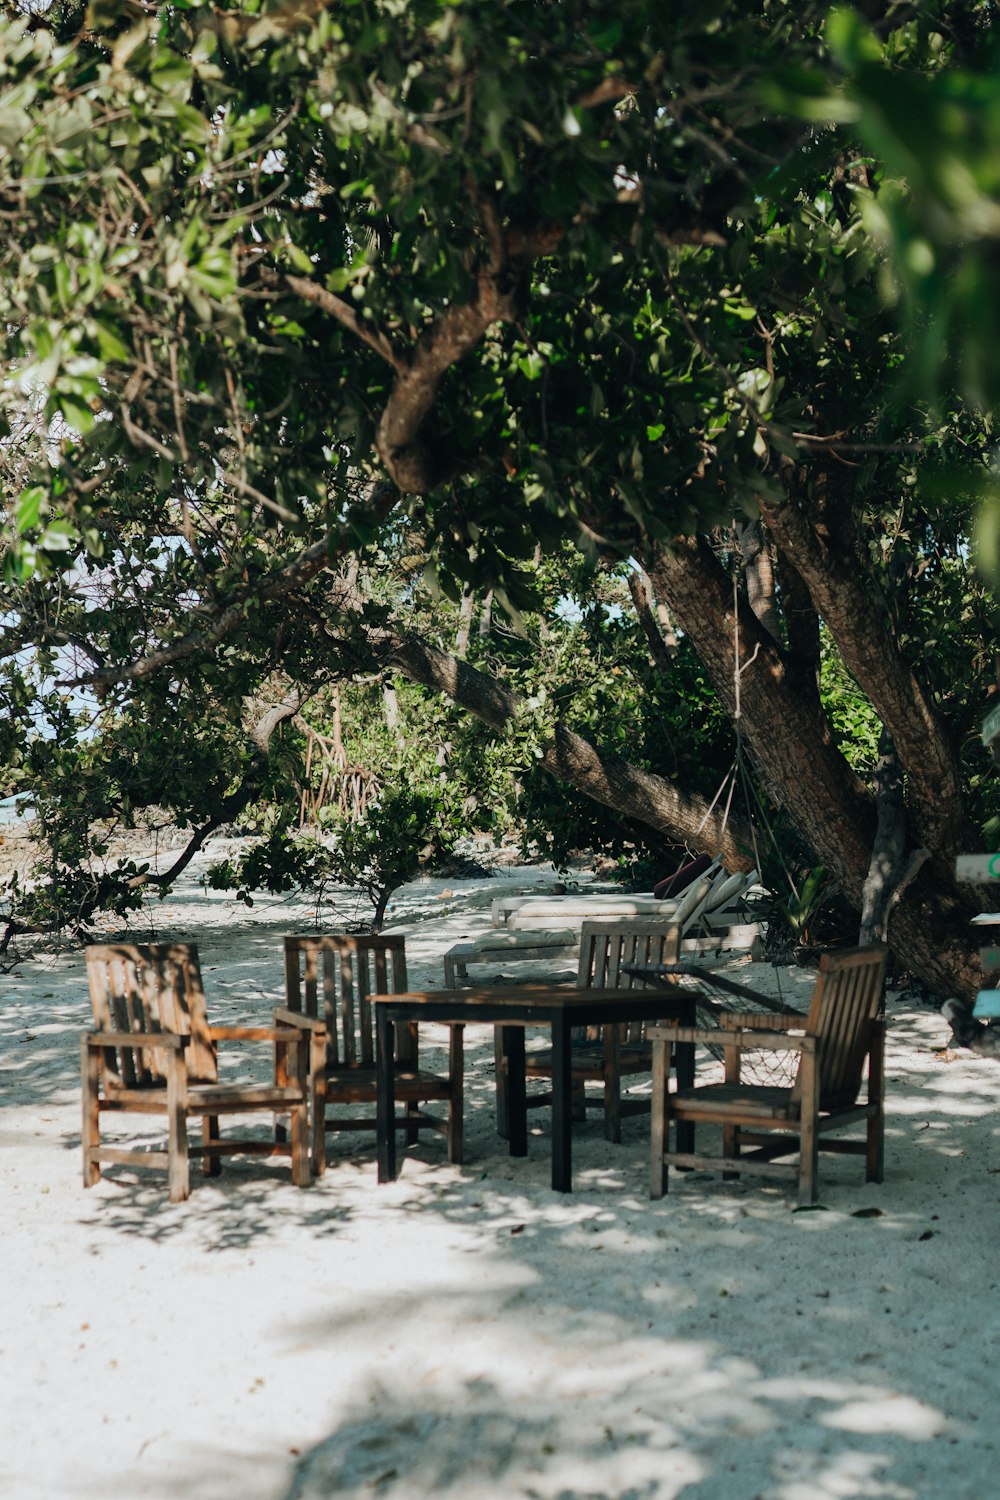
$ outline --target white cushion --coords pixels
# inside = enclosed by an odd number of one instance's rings
[[[522,948],[573,946],[579,942],[579,934],[571,929],[555,929],[521,930],[502,929],[481,934],[474,939],[472,945],[476,952],[493,951]]]

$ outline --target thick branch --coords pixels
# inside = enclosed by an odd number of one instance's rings
[[[61,682],[61,686],[91,685],[99,692],[121,683],[143,680],[194,655],[209,652],[236,633],[245,623],[248,606],[285,597],[317,576],[352,547],[353,539],[346,529],[338,534],[333,534],[305,549],[289,562],[219,603],[218,612],[210,624],[189,633],[175,641],[124,666],[104,669],[74,679]],[[385,519],[399,498],[391,486],[381,482],[373,488],[370,506],[377,519]]]
[[[495,279],[485,274],[480,277],[477,300],[462,306],[450,308],[420,340],[407,366],[398,374],[378,425],[375,447],[391,478],[404,494],[422,494],[434,488],[445,476],[446,466],[431,453],[421,433],[422,425],[434,406],[442,376],[477,344],[490,326],[499,321],[509,321],[515,314],[515,299],[511,289],[501,290]]]
[[[775,580],[768,540],[759,521],[738,523],[736,529],[744,565],[745,583],[748,601],[754,613],[777,646],[782,644],[780,620],[775,597]]]
[[[961,782],[957,759],[927,694],[900,653],[886,612],[866,586],[865,575],[843,545],[843,513],[823,537],[793,502],[765,502],[760,505],[766,524],[807,585],[815,607],[836,640],[845,664],[869,697],[893,741],[907,776],[909,810],[916,838],[931,849],[939,871],[950,874],[964,828]]]
[[[599,802],[694,849],[713,854],[720,853],[730,870],[748,869],[749,863],[745,853],[749,832],[742,820],[731,818],[725,826],[720,809],[710,811],[708,803],[700,797],[683,793],[664,777],[649,773],[606,753],[562,724],[555,726],[552,740],[545,748],[541,763],[548,772]],[[457,657],[452,657],[414,636],[399,634],[381,644],[393,666],[402,675],[447,696],[499,733],[503,731],[517,715],[522,699]]]
[[[395,350],[387,337],[377,330],[368,326],[351,305],[320,284],[304,277],[286,274],[284,280],[290,290],[331,316],[356,337],[367,345],[400,374],[404,373],[406,366],[405,361]]]
[[[821,643],[819,619],[808,590],[794,565],[787,556],[778,551],[778,567],[786,637],[785,660],[789,681],[797,692],[816,698],[819,692],[821,659]]]
[[[769,791],[788,811],[818,858],[832,870],[846,898],[858,907],[875,840],[875,815],[872,799],[838,750],[818,699],[799,695],[787,675],[782,658],[748,606],[741,604],[739,617],[741,725]],[[657,552],[652,573],[654,584],[698,652],[724,705],[732,713],[736,709],[732,583],[705,541],[681,538],[672,550]],[[906,890],[893,920],[892,944],[900,961],[942,994],[969,997],[978,988],[978,967],[970,960],[966,924],[971,914],[951,879],[944,883],[924,866]]]
[[[679,649],[676,638],[671,628],[669,635],[657,613],[651,583],[645,571],[639,569],[629,574],[628,583],[637,617],[646,639],[652,662],[662,674],[672,670]]]

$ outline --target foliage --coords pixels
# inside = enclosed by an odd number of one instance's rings
[[[765,895],[760,915],[765,923],[766,950],[776,962],[791,949],[812,947],[831,943],[837,945],[856,937],[857,925],[827,867],[811,864],[809,854],[785,819],[771,810],[768,821],[761,820],[762,831],[753,853]]]
[[[405,845],[435,813],[428,777],[448,775],[443,819],[524,832],[558,855],[581,842],[626,856],[636,824],[553,791],[537,770],[555,722],[569,720],[613,752],[710,796],[731,760],[732,738],[689,639],[654,672],[626,605],[624,569],[684,535],[710,536],[724,585],[741,592],[729,527],[767,505],[794,509],[825,565],[859,579],[885,638],[853,676],[869,705],[924,690],[943,737],[963,746],[964,788],[980,821],[996,813],[970,727],[997,615],[967,566],[973,500],[990,481],[991,426],[962,410],[957,357],[940,365],[937,415],[898,397],[908,352],[884,306],[885,269],[871,215],[902,203],[889,138],[881,165],[866,134],[888,72],[886,130],[900,140],[914,100],[957,108],[892,228],[905,258],[910,208],[933,231],[967,152],[978,213],[992,203],[989,87],[965,53],[961,4],[888,11],[874,41],[843,16],[824,31],[825,7],[787,0],[666,7],[644,0],[587,8],[508,3],[373,0],[334,11],[264,3],[135,7],[95,0],[83,23],[74,6],[0,20],[0,401],[5,508],[2,700],[7,789],[39,789],[68,862],[83,860],[98,821],[158,802],[196,830],[268,805],[285,819],[299,767],[295,732],[262,728],[284,693],[305,704],[333,682],[357,685],[351,734],[417,798]],[[375,684],[394,674],[392,632],[411,628],[450,646],[464,589],[494,598],[509,623],[469,642],[468,657],[525,704],[502,736],[409,692],[403,749],[363,723]],[[829,626],[825,704],[853,765],[868,766],[872,715],[840,669],[851,642]],[[971,307],[956,294],[935,334],[953,344]],[[831,469],[851,482],[832,524],[822,507]],[[434,773],[422,766],[426,746],[451,747]],[[962,267],[964,247],[951,239],[943,265]],[[965,145],[950,122],[960,116],[976,126]],[[278,848],[269,855],[275,879],[289,878]],[[780,650],[796,647],[785,608]],[[846,82],[830,90],[832,57]]]
[[[798,110],[806,119],[849,122],[878,165],[877,180],[857,191],[868,230],[888,254],[881,285],[887,302],[899,308],[909,350],[900,395],[943,405],[955,388],[990,418],[1000,397],[1000,292],[995,247],[1000,201],[1000,85],[997,70],[997,7],[993,0],[972,0],[968,5],[920,5],[905,26],[876,28],[864,22],[855,9],[843,6],[832,11],[827,30],[831,59],[839,72],[788,69],[771,81],[770,96],[778,106]],[[980,487],[980,558],[995,581],[1000,574],[1000,490],[993,472],[983,475]]]
[[[251,891],[263,889],[275,892],[309,889],[320,905],[332,886],[344,886],[364,892],[373,904],[372,930],[379,932],[391,894],[422,871],[430,871],[448,855],[460,830],[440,793],[400,786],[375,800],[361,817],[351,820],[338,819],[329,839],[290,834],[288,827],[280,825],[236,858],[218,862],[208,870],[209,883],[216,889],[235,889],[238,898],[252,906]]]

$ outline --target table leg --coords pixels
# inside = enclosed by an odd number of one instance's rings
[[[501,1045],[505,1062],[509,1155],[520,1157],[527,1156],[527,1118],[525,1072],[525,1030],[524,1026],[500,1026]]]
[[[394,1180],[397,1174],[396,1161],[394,1080],[395,1061],[394,1025],[383,1006],[376,1006],[376,1110],[378,1179],[380,1183]]]
[[[571,1192],[571,1110],[572,1106],[571,1043],[571,1031],[562,1012],[554,1012],[552,1020],[552,1187],[554,1191]]]

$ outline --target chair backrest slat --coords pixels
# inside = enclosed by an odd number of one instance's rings
[[[678,922],[644,918],[625,918],[583,922],[577,980],[578,988],[592,988],[629,990],[642,985],[642,981],[624,971],[623,965],[644,965],[676,962],[679,955],[681,928]],[[643,1034],[643,1023],[635,1022],[620,1029],[621,1040],[640,1041]]]
[[[581,931],[581,942],[577,981],[579,988],[631,989],[642,985],[642,981],[622,971],[623,964],[650,964],[675,962],[679,956],[680,926],[674,921],[626,918],[584,922]]]
[[[327,1067],[372,1067],[374,1063],[374,1026],[371,994],[400,993],[406,991],[405,940],[401,935],[360,936],[347,934],[319,935],[287,935],[284,939],[285,956],[286,1000],[288,1007],[326,1021],[328,1030]],[[320,995],[323,1003],[315,1009],[310,1008]]]
[[[877,1018],[884,991],[887,950],[882,944],[822,955],[819,974],[805,1026],[806,1033],[817,1037],[817,1063],[821,1109],[826,1110],[848,1107],[857,1099],[861,1086],[864,1061],[870,1042],[872,1027]],[[798,1082],[792,1093],[798,1095]]]
[[[186,944],[120,944],[89,945],[85,951],[93,1014],[97,1030],[152,1034],[163,1032],[190,1037],[186,1058],[187,1077],[194,1082],[216,1082],[218,1077],[216,1048],[209,1034],[209,1026],[196,945]],[[162,1085],[166,1075],[165,1055],[162,1048],[122,1046],[104,1050],[103,1061],[106,1087],[142,1088]]]

